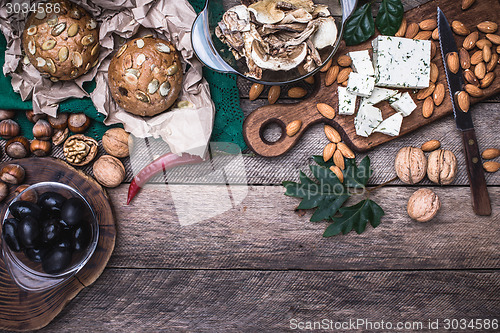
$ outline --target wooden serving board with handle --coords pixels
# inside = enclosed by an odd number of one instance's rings
[[[338,110],[337,82],[328,87],[324,85],[325,73],[321,73],[315,77],[316,86],[314,91],[307,99],[295,104],[279,104],[263,106],[252,112],[245,120],[243,126],[243,134],[248,147],[256,153],[265,157],[275,157],[284,154],[294,146],[311,125],[318,123],[330,124],[339,131],[344,141],[353,149],[359,152],[365,152],[379,145],[397,138],[379,133],[375,133],[366,138],[357,135],[355,131],[354,122],[355,115],[349,116],[336,116],[332,121],[324,117],[316,110],[316,103],[326,103]],[[408,23],[420,23],[423,19],[436,18],[437,6],[441,8],[450,21],[458,20],[465,24],[471,31],[475,31],[478,23],[488,20],[500,24],[500,2],[495,0],[491,1],[477,1],[472,7],[465,11],[461,10],[461,2],[456,0],[435,0],[404,13]],[[443,103],[435,109],[433,115],[427,119],[422,116],[422,111],[423,100],[417,100],[414,92],[410,91],[417,105],[417,109],[409,116],[403,119],[400,135],[404,135],[452,113],[452,106],[446,80],[438,41],[433,41],[437,47],[436,55],[432,60],[439,67],[439,77],[437,82],[443,83],[446,88],[446,94]],[[500,92],[500,64],[495,67],[496,80],[485,90],[483,98],[471,98],[471,104],[478,103],[483,99],[496,94]],[[269,142],[264,137],[264,129],[271,123],[277,123],[282,129],[282,135],[276,142]],[[336,54],[335,61],[337,57],[351,51],[371,49],[371,42],[373,38],[363,44],[347,48],[343,42]],[[284,133],[286,125],[295,120],[302,120],[302,126],[298,133],[291,138]],[[382,102],[378,106],[382,111],[384,119],[396,112],[386,102]],[[465,37],[456,36],[457,45],[460,49]],[[491,52],[497,51],[495,44]],[[470,112],[475,112],[472,107]]]
[[[87,263],[75,276],[56,288],[43,292],[27,292],[20,289],[12,280],[6,269],[3,258],[0,258],[0,329],[16,331],[29,331],[44,327],[49,323],[59,314],[66,304],[70,301],[84,288],[92,284],[102,273],[109,259],[114,248],[116,232],[112,210],[107,196],[101,187],[96,181],[62,161],[48,157],[43,158],[29,158],[1,163],[0,168],[9,163],[19,164],[25,168],[26,174],[25,184],[32,184],[45,181],[51,181],[64,183],[76,189],[87,199],[94,209],[99,223],[99,238],[97,247],[93,255]],[[5,212],[6,206],[14,197],[14,191],[17,186],[10,185],[10,195],[1,205],[2,217]]]

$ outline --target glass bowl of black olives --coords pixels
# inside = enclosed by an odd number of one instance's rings
[[[95,212],[85,197],[72,187],[61,183],[53,182],[42,182],[30,186],[13,199],[8,206],[3,216],[2,225],[2,251],[4,260],[11,276],[18,286],[27,291],[43,291],[57,286],[76,274],[90,259],[96,248],[99,236],[99,228]]]

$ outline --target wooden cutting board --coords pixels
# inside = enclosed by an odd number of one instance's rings
[[[373,134],[367,138],[356,135],[354,124],[354,116],[336,116],[332,121],[320,115],[316,108],[317,103],[326,103],[338,110],[337,82],[327,88],[324,84],[325,73],[321,73],[315,77],[316,89],[307,99],[295,104],[279,104],[263,106],[252,112],[245,120],[243,126],[243,134],[248,147],[260,156],[271,157],[279,156],[290,150],[298,141],[311,125],[318,123],[326,123],[331,125],[340,132],[344,141],[353,149],[359,152],[365,152],[379,145],[397,138],[378,133]],[[458,20],[465,24],[471,31],[478,30],[474,27],[479,23],[486,20],[497,22],[500,26],[500,1],[494,0],[477,1],[472,7],[465,11],[461,11],[460,0],[435,0],[404,13],[408,23],[420,23],[423,19],[436,18],[436,11],[438,6],[442,9],[450,23],[454,20]],[[452,106],[447,85],[438,41],[433,41],[438,48],[435,56],[432,61],[438,66],[440,72],[438,81],[444,84],[446,88],[445,99],[441,105],[435,108],[433,115],[427,119],[423,117],[421,112],[423,101],[418,101],[415,97],[415,93],[411,92],[418,108],[409,116],[404,119],[401,130],[399,135],[404,135],[452,113]],[[478,103],[483,99],[496,94],[500,92],[500,64],[495,69],[496,78],[492,85],[484,91],[484,97],[471,99],[472,104]],[[282,128],[282,136],[275,142],[270,142],[264,139],[264,130],[270,123],[275,123]],[[351,51],[370,49],[372,39],[358,46],[346,47],[343,41],[335,57]],[[285,133],[286,125],[295,120],[302,120],[302,126],[299,132],[293,137],[288,137]],[[382,102],[379,106],[382,111],[384,119],[396,112],[386,102]],[[461,46],[465,37],[456,36],[457,46]],[[497,51],[495,46],[492,51]],[[470,112],[475,112],[472,107]]]
[[[24,167],[26,171],[25,184],[32,184],[44,181],[54,181],[66,184],[78,190],[87,199],[94,209],[99,223],[99,240],[95,252],[87,264],[70,280],[55,288],[44,292],[25,292],[15,285],[5,267],[4,260],[0,257],[0,329],[19,331],[29,331],[46,326],[64,307],[70,301],[84,288],[90,285],[100,276],[108,261],[114,248],[116,232],[112,210],[106,194],[96,181],[60,160],[46,157],[44,158],[30,158],[6,162],[0,165],[0,168],[9,163],[15,163]],[[10,195],[0,206],[3,216],[7,204],[14,196],[15,185],[10,187]]]

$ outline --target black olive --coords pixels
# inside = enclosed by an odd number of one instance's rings
[[[62,248],[70,250],[72,249],[72,240],[73,230],[68,228],[64,228],[60,231],[60,235],[58,240],[54,243],[54,247],[57,248]]]
[[[42,262],[42,269],[47,273],[51,274],[55,274],[61,272],[66,269],[70,265],[71,261],[71,252],[67,249],[60,248],[56,248],[51,250],[43,257]]]
[[[75,226],[81,223],[86,217],[87,208],[85,203],[81,199],[77,198],[71,198],[66,201],[62,207],[61,212],[61,219],[65,221],[69,226]]]
[[[18,230],[18,234],[20,242],[26,247],[35,247],[38,241],[40,233],[40,225],[38,221],[31,216],[27,216],[19,223]]]
[[[19,242],[18,227],[19,222],[15,219],[11,218],[4,221],[2,232],[5,241],[11,250],[15,252],[20,252],[23,248],[24,247],[20,241]]]
[[[30,216],[37,220],[40,218],[41,214],[41,209],[35,204],[31,202],[27,201],[17,201],[10,205],[9,209],[11,213],[14,217],[20,221],[24,219],[26,216]]]
[[[63,195],[55,192],[46,192],[41,195],[37,203],[40,208],[45,212],[50,215],[59,214],[62,207],[66,199]]]
[[[46,243],[52,243],[58,240],[61,234],[62,230],[64,226],[57,220],[53,219],[51,219],[43,224],[42,233],[42,240]]]
[[[91,232],[90,228],[87,224],[83,224],[75,229],[73,232],[72,243],[73,250],[78,252],[81,251],[85,250],[90,243],[91,236]]]
[[[47,253],[47,249],[43,248],[26,248],[24,251],[25,254],[27,258],[34,262],[41,262],[43,257]]]

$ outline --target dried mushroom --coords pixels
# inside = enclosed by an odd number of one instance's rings
[[[71,164],[77,166],[83,166],[91,162],[97,155],[98,145],[97,141],[89,137],[85,136],[81,134],[77,134],[68,138],[64,144],[63,149],[64,154],[67,161]]]

